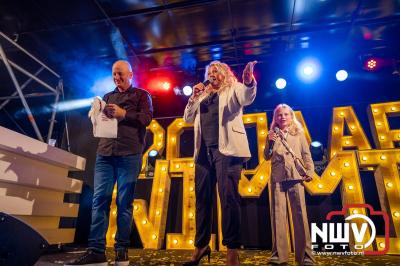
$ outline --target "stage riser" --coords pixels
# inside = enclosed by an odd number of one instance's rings
[[[79,204],[68,203],[64,203],[65,193],[80,193],[82,189],[82,181],[67,177],[69,171],[81,171],[85,169],[85,159],[7,129],[0,126],[0,211],[18,218],[29,225],[44,237],[50,244],[69,243],[74,242],[75,228],[60,228],[60,217],[71,217],[73,218],[78,216]]]
[[[68,178],[68,169],[56,165],[52,165],[46,162],[39,161],[5,151],[0,151],[0,171],[1,175],[0,178],[1,182],[17,183],[19,185],[23,185],[35,187],[40,187],[54,190],[80,193],[82,185],[81,181],[74,179]],[[23,167],[19,166],[23,163]]]

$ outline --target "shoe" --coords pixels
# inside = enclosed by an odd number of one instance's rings
[[[272,261],[268,261],[267,265],[280,265],[284,266],[288,265],[287,262],[282,262]]]
[[[268,262],[267,264],[270,265],[287,265],[287,262],[278,262],[280,261],[276,258],[271,258]]]
[[[115,253],[115,266],[128,266],[129,264],[128,250],[127,249],[124,249],[120,250],[116,250]]]
[[[82,265],[91,266],[107,266],[108,264],[107,259],[105,253],[99,253],[92,250],[88,249],[85,253],[78,258],[67,263],[63,265],[65,266]]]
[[[207,247],[199,257],[197,260],[191,261],[190,261],[183,263],[183,266],[197,266],[200,262],[201,260],[204,256],[208,256],[208,262],[210,263],[211,248],[208,245]]]
[[[299,265],[306,266],[312,266],[316,264],[310,259],[306,259]]]

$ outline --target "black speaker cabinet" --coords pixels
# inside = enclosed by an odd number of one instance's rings
[[[47,241],[37,232],[31,227],[19,219],[10,215],[0,212],[0,265],[34,265],[42,253],[49,245]]]

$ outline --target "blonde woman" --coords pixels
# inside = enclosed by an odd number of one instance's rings
[[[311,182],[314,171],[314,166],[308,144],[301,125],[297,120],[291,107],[285,104],[280,104],[274,109],[273,119],[270,132],[268,134],[268,144],[265,148],[264,153],[266,160],[271,160],[271,177],[270,181],[271,191],[271,222],[273,238],[273,248],[270,263],[275,264],[287,263],[289,252],[287,236],[287,199],[289,199],[294,229],[295,245],[295,259],[301,265],[315,265],[315,260],[312,254],[310,236],[305,201],[303,182]],[[296,163],[295,160],[301,161]]]
[[[211,235],[212,219],[212,205],[216,184],[218,184],[218,190],[221,202],[223,244],[227,246],[227,265],[239,265],[239,258],[237,250],[241,246],[240,231],[240,196],[238,192],[238,184],[241,174],[243,162],[251,156],[246,133],[242,118],[243,107],[252,103],[256,95],[256,82],[253,76],[253,69],[256,61],[248,63],[243,72],[243,83],[238,82],[227,64],[217,61],[213,61],[207,67],[205,72],[206,86],[202,83],[195,85],[193,94],[190,98],[184,112],[184,120],[188,123],[194,123],[195,146],[194,150],[195,172],[196,218],[196,225],[195,248],[191,260],[183,265],[197,265],[204,256],[210,257],[210,249],[209,244]]]

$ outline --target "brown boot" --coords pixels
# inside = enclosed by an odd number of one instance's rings
[[[227,249],[227,266],[239,266],[240,264],[239,258],[239,254],[237,249]]]

